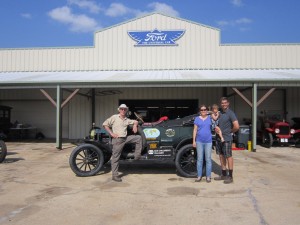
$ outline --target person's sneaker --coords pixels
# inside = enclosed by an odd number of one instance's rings
[[[226,176],[220,175],[222,176],[214,177],[214,180],[219,181],[227,179],[226,178]]]
[[[233,178],[229,176],[224,180],[224,184],[229,184],[233,182]]]
[[[139,156],[135,156],[134,159],[135,160],[139,160],[143,157],[140,155]]]
[[[121,178],[117,176],[113,176],[112,179],[114,181],[118,182],[122,182],[122,179]]]
[[[134,160],[143,160],[148,158],[144,155],[140,155],[135,157],[134,156]]]
[[[209,183],[211,182],[211,178],[209,176],[207,179],[206,177],[206,182]]]

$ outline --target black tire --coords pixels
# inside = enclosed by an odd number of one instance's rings
[[[296,148],[300,148],[300,133],[296,133],[295,135],[294,133],[295,146]]]
[[[72,170],[77,176],[84,177],[96,175],[100,170],[102,167],[104,163],[104,156],[102,150],[101,150],[97,147],[91,144],[83,144],[78,146],[72,151],[72,152],[69,159],[69,163]]]
[[[7,149],[6,145],[4,141],[0,140],[0,163],[3,162],[7,154]]]
[[[180,175],[184,177],[190,177],[188,178],[197,177],[197,158],[196,149],[191,145],[193,144],[188,144],[179,149],[179,150],[177,153],[175,161],[176,168],[179,174]]]
[[[273,137],[271,133],[265,132],[263,134],[262,141],[263,145],[268,148],[271,148],[273,144]]]

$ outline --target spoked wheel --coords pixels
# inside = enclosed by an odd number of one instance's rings
[[[188,177],[196,177],[197,175],[197,160],[196,149],[193,148],[192,144],[190,144],[182,147],[178,152],[176,156],[175,163],[178,172],[181,176]]]
[[[300,133],[296,133],[298,134],[294,134],[295,146],[296,148],[300,148]]]
[[[265,132],[263,134],[262,142],[265,147],[270,148],[272,147],[273,143],[273,137],[271,133]]]
[[[104,156],[102,150],[101,150],[97,147],[91,144],[82,144],[84,145],[80,145],[74,149],[70,156],[69,161],[70,166],[73,172],[78,176],[83,177],[92,176],[98,173],[102,167],[104,163]]]
[[[4,141],[0,140],[0,163],[3,162],[7,154],[7,149],[6,145]]]

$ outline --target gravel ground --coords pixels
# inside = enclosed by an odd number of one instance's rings
[[[0,224],[28,225],[55,224],[95,225],[122,224],[126,225],[143,224],[147,225],[230,224],[293,225],[299,224],[300,218],[300,149],[293,147],[275,147],[268,149],[258,146],[256,152],[240,151],[234,151],[235,167],[233,184],[224,184],[218,181],[195,183],[193,178],[184,178],[177,175],[173,161],[152,161],[122,162],[120,168],[122,175],[123,183],[118,183],[111,180],[110,164],[105,165],[103,169],[97,176],[83,178],[75,176],[68,165],[69,155],[75,146],[70,143],[63,144],[63,150],[59,151],[55,148],[55,143],[41,143],[7,142],[8,154],[4,162],[0,164]],[[217,176],[220,170],[217,155],[213,151],[213,170],[212,177]]]

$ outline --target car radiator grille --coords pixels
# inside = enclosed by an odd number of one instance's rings
[[[290,132],[290,130],[288,126],[281,126],[279,127],[280,131],[280,134],[288,135]]]

